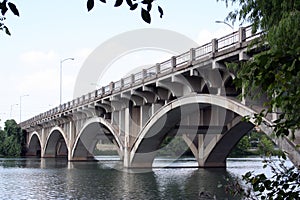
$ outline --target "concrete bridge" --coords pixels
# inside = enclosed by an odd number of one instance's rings
[[[268,100],[262,97],[259,101],[248,98],[240,100],[236,97],[242,92],[235,89],[233,82],[235,74],[226,67],[225,62],[242,62],[248,60],[257,52],[253,49],[248,49],[250,42],[260,34],[253,35],[249,26],[218,39],[214,39],[209,43],[193,49],[156,65],[91,92],[21,123],[21,127],[27,131],[28,156],[55,157],[65,156],[70,161],[76,161],[93,160],[93,151],[99,139],[108,139],[117,147],[119,156],[123,161],[124,167],[133,168],[150,167],[164,139],[168,136],[180,136],[190,149],[198,162],[199,167],[225,167],[228,154],[243,136],[255,127],[252,122],[245,122],[240,119],[245,116],[252,116],[261,110],[263,103]],[[300,153],[295,144],[286,138],[273,140],[282,150],[286,151],[293,163],[300,166]],[[266,117],[263,124],[259,128],[270,136],[272,131],[269,125],[276,119],[277,115],[271,115]]]

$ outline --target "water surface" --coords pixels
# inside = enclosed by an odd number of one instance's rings
[[[172,163],[169,168],[161,168],[173,160],[162,158],[156,159],[153,165],[155,168],[151,171],[147,173],[132,173],[121,168],[121,164],[117,157],[109,157],[101,156],[99,162],[69,162],[63,159],[41,159],[37,158],[25,159],[0,159],[0,199],[129,199],[201,199],[200,196],[205,192],[206,198],[215,196],[218,199],[234,199],[224,193],[224,189],[216,187],[220,183],[225,183],[225,178],[235,179],[241,177],[245,172],[254,170],[258,172],[263,172],[261,159],[257,158],[247,159],[228,159],[226,169],[219,168],[205,169],[201,169],[186,166],[197,166],[195,160],[191,158],[186,158]]]

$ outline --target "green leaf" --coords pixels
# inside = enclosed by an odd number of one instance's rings
[[[9,31],[8,27],[5,26],[3,27],[7,35],[11,35],[10,31]]]
[[[138,3],[133,4],[130,8],[130,10],[134,10],[138,7]]]
[[[8,10],[7,6],[6,5],[5,0],[1,5],[0,3],[1,7],[1,14],[4,16]]]
[[[150,24],[151,22],[151,17],[149,11],[148,11],[143,8],[141,10],[141,15],[143,20],[146,22]]]
[[[87,3],[87,8],[89,12],[94,6],[94,0],[88,0]]]
[[[160,18],[162,18],[162,17],[164,13],[163,14],[163,9],[159,6],[158,5],[158,10],[160,14]]]
[[[132,1],[132,0],[126,0],[127,3],[131,8],[133,4]]]
[[[116,2],[114,6],[114,7],[118,7],[122,5],[123,1],[124,0],[116,0]]]
[[[147,7],[147,11],[149,11],[150,12],[152,8],[152,4],[148,4]]]
[[[153,0],[144,0],[140,3],[145,4],[152,4]]]
[[[9,2],[8,5],[10,9],[13,13],[14,15],[19,16],[19,12],[15,5],[13,3]]]

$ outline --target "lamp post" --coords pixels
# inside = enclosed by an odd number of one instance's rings
[[[62,103],[62,66],[63,62],[64,62],[68,60],[74,60],[74,58],[67,58],[60,61],[60,106]]]
[[[27,94],[25,95],[21,95],[20,98],[19,106],[20,112],[20,122],[21,124],[22,110],[22,106],[21,108],[22,102],[22,97],[26,97],[30,95]]]
[[[220,21],[218,20],[214,22],[217,23],[222,23],[228,26],[233,30],[234,30],[234,27],[228,23],[224,21]]]

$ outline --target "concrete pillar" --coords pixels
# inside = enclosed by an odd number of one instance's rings
[[[140,106],[132,106],[130,110],[130,146],[137,136],[141,128],[140,123],[141,123],[140,116],[141,110]]]
[[[142,128],[150,118],[152,116],[152,112],[151,108],[153,108],[149,105],[143,105],[141,106],[140,119],[140,127]]]
[[[151,116],[160,108],[163,106],[159,104],[152,104],[151,111]]]
[[[156,66],[156,74],[159,74],[160,72],[160,63],[157,63]]]
[[[171,58],[171,64],[172,68],[175,68],[176,66],[176,58],[177,57],[173,56]]]
[[[204,136],[205,135],[202,134],[198,135],[198,159],[197,157],[198,165],[199,167],[204,166],[204,155],[205,157],[204,152]]]
[[[125,125],[124,127],[125,122],[124,124],[125,117],[124,113],[125,114],[124,110],[120,110],[119,113],[119,118],[118,122],[119,128],[119,135],[124,135],[121,133],[125,133],[124,132]]]
[[[41,133],[41,157],[44,157],[45,156],[45,152],[46,144],[45,145],[46,141],[45,130],[46,129],[42,128]]]
[[[245,27],[240,27],[239,30],[239,43],[241,43],[246,40],[246,33],[245,29],[246,31]]]
[[[192,48],[190,50],[190,60],[189,61],[191,65],[192,63],[195,59],[195,50],[196,49]]]
[[[130,112],[128,107],[124,110],[125,114],[124,120],[125,119],[124,123],[125,129],[124,147],[124,163],[123,161],[124,167],[130,167]]]
[[[211,43],[212,45],[212,56],[213,58],[215,54],[218,50],[218,40],[216,39],[212,39]]]
[[[68,124],[68,132],[65,133],[68,134],[68,140],[69,138],[68,145],[68,160],[71,160],[72,158],[72,149],[74,146],[75,140],[74,142],[73,129],[73,123],[71,120]]]
[[[119,120],[120,114],[118,114],[122,111],[115,111],[111,113],[111,120],[112,118],[111,123],[113,125],[119,125]]]

